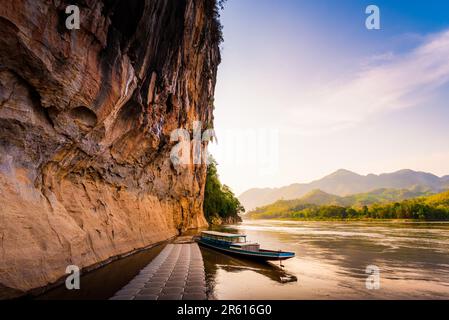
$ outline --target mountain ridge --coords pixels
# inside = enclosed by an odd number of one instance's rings
[[[339,196],[345,196],[369,192],[382,188],[391,189],[404,189],[413,190],[418,189],[429,190],[435,193],[442,191],[449,188],[449,175],[439,177],[434,174],[421,171],[416,171],[409,169],[404,169],[389,173],[373,174],[361,175],[346,169],[340,169],[332,173],[309,183],[296,183],[277,188],[253,188],[244,192],[239,196],[239,200],[248,211],[261,206],[267,205],[281,199],[287,200],[291,200],[303,197],[309,192],[318,189],[327,193]]]

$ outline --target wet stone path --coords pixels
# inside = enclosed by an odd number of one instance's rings
[[[204,266],[202,256],[197,243],[188,243],[186,244],[168,244],[160,254],[136,276],[133,280],[114,295],[111,300],[207,300]]]

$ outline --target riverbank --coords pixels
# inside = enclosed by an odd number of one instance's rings
[[[449,222],[449,220],[431,220],[409,219],[387,219],[365,218],[348,218],[344,219],[340,218],[321,218],[323,219],[315,218],[277,218],[273,219],[243,219],[243,222],[248,221],[246,222],[255,221],[291,221],[298,222],[302,221],[317,222],[371,222],[386,222],[397,223],[418,222],[424,223],[439,222]]]
[[[244,220],[239,216],[236,216],[223,218],[218,216],[215,216],[209,220],[211,221],[209,222],[211,226],[233,225],[236,224],[240,223]]]

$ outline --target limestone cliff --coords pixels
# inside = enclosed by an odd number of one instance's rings
[[[182,230],[206,225],[202,210],[206,169],[204,165],[175,166],[171,163],[169,155],[174,143],[170,141],[170,133],[177,128],[191,128],[194,121],[200,121],[209,128],[213,123],[212,105],[219,54],[220,28],[217,20],[215,0],[3,0],[0,9],[0,297],[53,283],[63,276],[68,265],[76,265],[84,269],[109,259],[175,236]],[[73,31],[66,28],[66,6],[74,3],[80,8],[81,28]]]

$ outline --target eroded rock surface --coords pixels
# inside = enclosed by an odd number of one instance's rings
[[[201,121],[206,128],[213,123],[212,106],[217,68],[220,61],[219,44],[220,36],[214,0],[77,0],[3,0],[0,9],[0,297],[53,283],[64,275],[67,265],[89,267],[114,257],[169,238],[188,228],[206,226],[202,206],[206,170],[205,165],[173,166],[169,154],[175,143],[170,142],[170,133],[177,128],[192,128],[193,121]],[[68,4],[78,4],[81,15],[81,30],[68,30],[65,26],[65,9]]]

